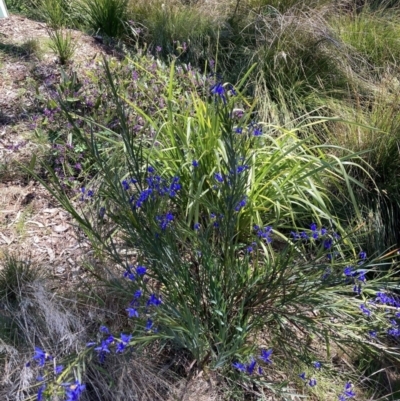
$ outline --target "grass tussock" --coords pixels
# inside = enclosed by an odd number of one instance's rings
[[[358,13],[341,15],[334,20],[340,39],[347,44],[353,49],[355,54],[359,53],[362,58],[368,63],[367,67],[372,72],[378,73],[381,76],[387,73],[389,68],[394,68],[396,70],[400,53],[400,26],[398,22],[398,16],[399,10],[395,9],[388,12],[381,9],[373,12],[367,8]]]

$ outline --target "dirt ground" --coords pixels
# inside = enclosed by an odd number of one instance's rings
[[[9,19],[0,19],[0,253],[11,252],[23,258],[30,258],[63,280],[73,280],[82,273],[79,261],[81,256],[89,251],[87,243],[78,240],[75,228],[71,226],[70,218],[44,188],[20,169],[19,163],[28,164],[33,155],[43,155],[48,145],[39,140],[30,126],[30,115],[34,107],[34,97],[32,81],[43,81],[50,75],[60,76],[61,67],[48,46],[49,37],[44,23],[33,21],[21,16],[11,15]],[[93,38],[78,31],[70,31],[77,45],[72,63],[75,68],[84,68],[85,63],[103,54],[104,50]],[[37,89],[42,89],[38,83]]]

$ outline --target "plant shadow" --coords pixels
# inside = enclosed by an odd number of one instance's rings
[[[27,61],[37,58],[38,44],[34,41],[29,40],[22,44],[13,44],[7,43],[0,41],[0,56],[2,52],[4,55],[16,60],[21,61],[21,57],[22,58]]]

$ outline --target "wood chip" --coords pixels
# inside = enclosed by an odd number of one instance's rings
[[[25,223],[30,223],[38,225],[40,228],[46,227],[41,223],[36,221],[30,220]]]
[[[13,239],[10,239],[5,236],[5,235],[0,232],[0,237],[4,240],[7,245],[10,245],[13,241]]]
[[[67,225],[55,225],[57,226],[53,226],[52,228],[55,232],[59,232],[58,233],[67,231],[69,228],[69,226]]]
[[[44,213],[55,214],[59,212],[59,209],[57,208],[46,208],[41,211]]]
[[[50,261],[51,262],[53,261],[55,257],[55,253],[54,252],[51,248],[47,247],[46,248],[49,255]]]

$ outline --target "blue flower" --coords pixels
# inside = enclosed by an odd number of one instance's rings
[[[55,371],[54,372],[56,376],[60,374],[63,371],[64,367],[63,365],[58,365],[55,367]]]
[[[260,226],[255,225],[254,228],[258,237],[262,239],[267,243],[271,243],[272,241],[271,235],[272,235],[273,230],[271,226],[267,226],[263,228],[258,227]]]
[[[214,177],[218,182],[222,183],[224,180],[224,179],[221,173],[216,173],[215,172]]]
[[[243,364],[239,362],[236,362],[232,364],[233,367],[242,372],[245,372],[246,370],[246,366]]]
[[[123,276],[128,278],[132,281],[136,280],[135,279],[135,275],[131,272],[132,266],[130,265],[128,265],[127,269],[124,273]]]
[[[359,306],[363,314],[365,314],[368,318],[371,314],[371,311],[369,309],[368,310],[364,304],[362,304]]]
[[[239,174],[248,169],[249,169],[249,166],[247,165],[240,165],[242,166],[238,166],[236,170],[238,174]]]
[[[120,339],[120,340],[117,345],[116,349],[116,353],[122,353],[130,341],[132,337],[131,333],[130,335],[122,333],[121,332]]]
[[[126,308],[128,309],[124,309],[128,312],[128,316],[129,318],[134,317],[139,317],[139,313],[138,313],[137,309],[133,308]]]
[[[324,248],[326,249],[330,249],[332,247],[333,241],[331,238],[328,238],[324,240]]]
[[[309,235],[305,232],[304,231],[300,232],[300,236],[303,240],[307,240],[309,239]]]
[[[122,333],[120,335],[121,342],[126,343],[124,344],[128,344],[132,337],[132,336],[133,335],[129,334],[130,335]]]
[[[322,365],[321,362],[316,361],[316,362],[313,363],[313,367],[316,369],[321,369]]]
[[[312,233],[312,238],[314,239],[318,239],[319,235],[318,229],[316,223],[312,223],[310,226]]]
[[[193,160],[192,162],[192,166],[196,168],[197,167],[199,166],[199,162],[197,160]]]
[[[174,220],[174,216],[169,212],[168,212],[163,216],[157,216],[156,219],[159,223],[159,227],[160,227],[162,231],[165,231],[170,225],[173,220]]]
[[[368,334],[369,334],[370,337],[375,338],[377,337],[377,331],[375,330],[370,330]]]
[[[361,251],[359,254],[359,257],[361,260],[365,260],[367,257],[367,253],[365,251]]]
[[[93,349],[96,351],[100,354],[101,353],[110,353],[109,347],[110,343],[106,340],[103,340],[101,343],[101,345]]]
[[[394,297],[387,294],[383,292],[377,292],[376,295],[376,301],[377,301],[385,305],[393,306],[397,307],[400,306],[400,303]]]
[[[168,194],[170,197],[174,197],[176,196],[176,192],[180,190],[181,189],[181,185],[179,183],[179,177],[175,176],[173,178],[168,190],[167,189]]]
[[[297,240],[300,239],[300,235],[296,232],[291,231],[290,234],[295,242]]]
[[[135,202],[133,196],[130,201],[136,209],[142,207],[143,203],[147,201],[152,194],[153,196],[153,189],[149,188],[140,192],[139,197]]]
[[[106,326],[102,325],[101,327],[100,325],[99,331],[102,333],[106,334],[110,334],[109,331],[109,330]]]
[[[352,266],[346,266],[343,272],[346,277],[354,277],[357,273],[354,271]]]
[[[388,329],[387,332],[387,334],[396,338],[400,337],[400,329],[397,325],[397,327],[393,327]]]
[[[253,135],[256,136],[261,136],[262,134],[262,128],[258,127],[256,127],[253,132]]]
[[[77,381],[73,384],[68,384],[64,386],[68,386],[66,389],[66,397],[67,397],[65,401],[78,401],[80,396],[85,389],[85,385],[80,383],[81,382]]]
[[[353,398],[357,395],[356,394],[352,389],[353,386],[352,385],[350,382],[347,382],[344,387],[344,390],[342,395],[341,393],[342,398],[339,397],[339,400],[348,400],[349,398]]]
[[[41,367],[43,367],[46,361],[47,360],[51,359],[51,356],[44,352],[41,348],[37,347],[35,347],[35,353],[33,357],[33,361],[34,359],[38,364]]]
[[[194,227],[194,230],[198,231],[200,228],[201,227],[200,223],[195,223],[193,229]]]
[[[155,171],[154,167],[150,166],[148,166],[147,171],[148,172],[151,174],[155,172]]]
[[[153,325],[153,322],[149,317],[146,323],[145,330],[151,330],[151,329]]]
[[[267,350],[263,350],[262,349],[260,358],[264,363],[271,364],[272,364],[272,361],[270,360],[271,354],[272,356],[273,350],[271,349]]]
[[[303,373],[299,374],[299,378],[300,378],[305,381],[306,379],[306,373],[305,372],[301,372]]]
[[[246,370],[249,375],[252,375],[256,366],[256,360],[253,358],[252,357],[250,363],[246,366]]]
[[[146,305],[149,306],[153,305],[154,306],[158,306],[162,303],[161,298],[157,298],[155,294],[151,294],[148,300]]]
[[[247,197],[245,197],[247,196],[243,197],[237,205],[236,204],[235,211],[240,211],[244,206],[245,208],[245,206],[247,202]]]
[[[256,136],[261,136],[262,134],[262,128],[257,124],[253,122],[251,122],[249,126],[249,129],[253,131],[253,135]]]
[[[313,387],[317,385],[317,382],[315,378],[311,378],[308,383],[309,386],[312,387]]]
[[[146,273],[147,269],[146,267],[142,266],[137,266],[136,268],[136,272],[138,276],[142,276]]]
[[[225,89],[221,82],[218,82],[210,88],[211,94],[215,95],[216,97],[221,99],[225,105],[226,103]]]
[[[323,236],[327,234],[327,229],[323,227],[322,227],[320,231],[320,234]]]
[[[107,353],[110,353],[109,346],[112,344],[107,340],[103,340],[101,343],[101,345],[93,349],[97,352],[99,359],[100,363],[104,363],[105,358]]]
[[[127,180],[123,180],[121,183],[124,190],[129,190],[130,187],[128,182]]]
[[[236,127],[235,129],[235,133],[240,134],[242,134],[243,130],[243,128],[241,127]]]
[[[359,276],[356,278],[360,281],[365,283],[366,281],[366,276],[365,278],[366,271],[364,270],[362,270],[359,272]]]
[[[327,267],[321,277],[321,280],[326,280],[330,276],[332,271],[331,270],[328,266],[328,269]]]
[[[43,395],[44,390],[45,392],[46,385],[44,384],[40,386],[37,393],[37,401],[42,401],[44,400]]]

